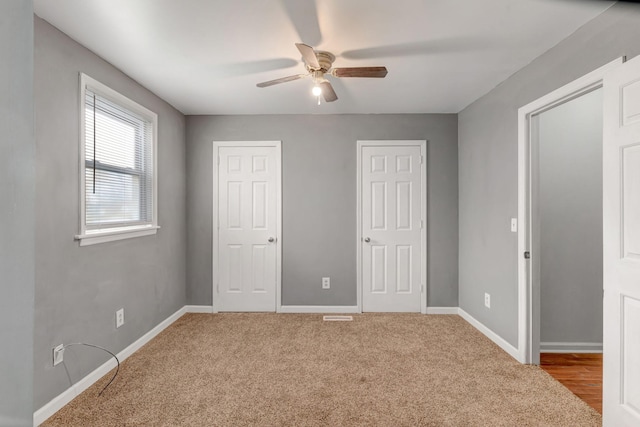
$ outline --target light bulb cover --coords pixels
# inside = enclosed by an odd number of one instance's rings
[[[316,85],[315,85],[312,90],[312,94],[317,97],[318,95],[319,97],[322,93],[322,90],[320,86]]]

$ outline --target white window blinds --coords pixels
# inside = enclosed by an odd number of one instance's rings
[[[85,170],[85,226],[87,230],[152,224],[154,216],[153,207],[154,164],[153,157],[153,123],[140,115],[104,97],[87,87],[84,100],[85,156],[84,162]]]

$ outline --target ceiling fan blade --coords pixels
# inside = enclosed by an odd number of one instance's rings
[[[314,69],[319,69],[321,68],[313,48],[312,47],[302,43],[296,43],[296,46],[302,55],[307,65]]]
[[[386,67],[381,67],[355,67],[335,68],[331,70],[331,74],[335,77],[355,77],[378,78],[383,78],[387,75],[387,71]]]
[[[230,77],[242,75],[246,75],[268,71],[289,68],[299,65],[299,61],[289,58],[275,58],[273,59],[259,60],[239,62],[219,65],[216,68],[216,76],[223,77]]]
[[[298,34],[300,40],[303,40],[312,45],[316,46],[320,44],[322,40],[318,16],[318,10],[316,0],[280,0],[293,26]]]
[[[320,88],[321,86],[323,96],[326,102],[332,102],[338,99],[338,98],[332,86],[328,81],[323,81],[325,82],[320,83]]]
[[[423,55],[430,55],[460,53],[465,53],[476,50],[485,48],[491,45],[492,41],[479,37],[449,37],[422,41],[394,44],[344,51],[340,56],[347,59],[372,59],[393,57]]]
[[[308,74],[297,74],[299,75],[294,75],[268,81],[259,83],[255,86],[262,88],[267,87],[278,84],[292,81],[300,79],[308,76]]]

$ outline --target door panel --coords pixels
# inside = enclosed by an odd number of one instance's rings
[[[604,148],[603,152],[604,240],[604,345],[603,420],[605,426],[640,426],[640,171],[640,58],[635,58],[608,74],[604,80]]]
[[[386,294],[387,290],[387,246],[371,245],[371,267],[372,271],[371,284],[371,293],[379,293]]]
[[[361,194],[362,242],[362,281],[363,311],[404,312],[421,312],[421,283],[423,275],[421,264],[422,248],[421,212],[422,206],[421,147],[416,145],[412,146],[363,146],[361,154],[362,158]]]
[[[621,233],[623,249],[623,257],[630,258],[640,259],[640,155],[640,144],[622,148],[622,200],[623,232]]]
[[[396,270],[397,274],[396,283],[396,293],[411,293],[412,289],[412,278],[410,273],[412,270],[412,247],[409,245],[398,245],[396,248]]]
[[[371,193],[371,225],[373,230],[386,230],[386,211],[387,205],[386,198],[386,182],[372,182],[371,185],[372,188]]]
[[[277,231],[276,151],[276,147],[241,147],[219,146],[218,151],[220,168],[218,178],[219,198],[218,203],[219,219],[218,242],[218,311],[276,311],[276,239]],[[273,243],[268,240],[274,238]]]
[[[268,275],[267,265],[268,251],[267,245],[253,245],[252,264],[252,270],[253,274],[252,281],[252,288],[253,292],[267,292],[267,285],[268,281],[266,276]]]
[[[396,228],[398,230],[411,230],[411,224],[412,208],[415,204],[412,199],[412,182],[397,182],[396,185]]]
[[[253,182],[253,230],[263,230],[267,228],[267,224],[268,208],[267,204],[268,192],[268,187],[266,182]]]

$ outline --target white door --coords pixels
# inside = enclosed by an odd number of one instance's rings
[[[426,193],[423,187],[424,172],[422,163],[424,146],[424,142],[418,145],[361,146],[361,198],[362,310],[366,312],[421,312],[423,308],[422,300],[424,285],[423,261],[425,256],[423,233]]]
[[[603,151],[604,241],[604,361],[603,402],[604,426],[640,426],[640,56],[624,64],[607,75],[604,80],[604,147]]]
[[[277,234],[277,193],[278,177],[277,146],[218,146],[218,215],[217,310],[222,311],[276,311],[277,255]]]

